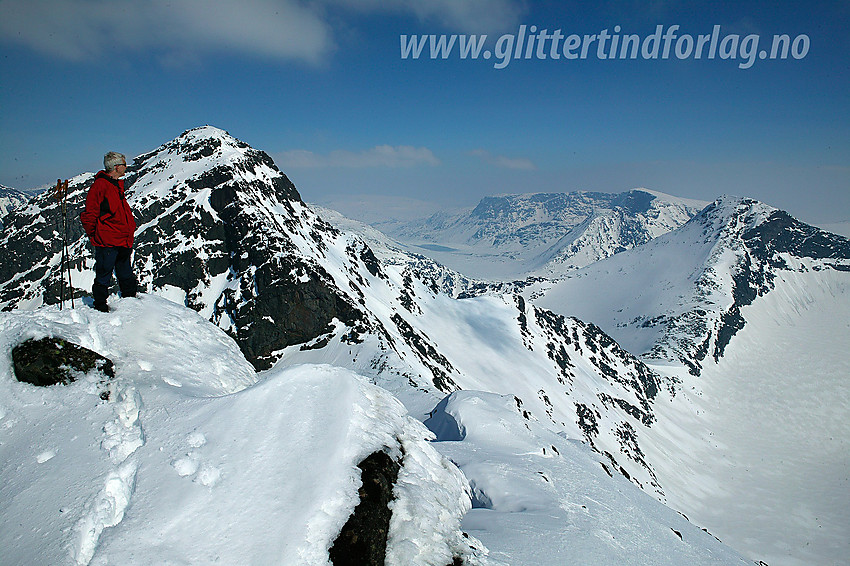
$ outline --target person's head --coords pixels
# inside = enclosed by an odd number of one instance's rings
[[[118,152],[110,151],[104,157],[103,162],[106,173],[116,178],[122,176],[126,170],[126,159],[124,155]]]

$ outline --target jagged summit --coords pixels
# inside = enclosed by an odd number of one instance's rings
[[[232,176],[248,182],[258,180],[278,189],[280,198],[301,201],[300,196],[295,188],[278,169],[271,158],[266,154],[237,139],[221,129],[211,126],[202,126],[185,131],[176,138],[145,154],[136,157],[127,179],[127,184],[131,186],[135,198],[142,198],[150,191],[157,191],[157,197],[165,196],[170,188],[177,188],[182,183],[192,190],[198,190],[215,180],[214,176]],[[135,182],[143,175],[142,182]]]
[[[792,257],[825,260],[838,260],[827,264],[837,269],[846,269],[846,260],[850,259],[850,239],[801,222],[782,210],[751,199],[731,196],[725,196],[718,199],[703,211],[701,215],[720,225],[726,239],[737,237],[743,240],[746,246],[761,259],[776,267],[787,266],[786,262],[780,257],[783,253]]]

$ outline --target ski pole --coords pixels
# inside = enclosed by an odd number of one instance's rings
[[[71,261],[70,254],[68,250],[68,235],[69,225],[67,219],[67,202],[68,180],[64,180],[62,191],[63,196],[62,209],[64,231],[64,235],[63,239],[65,251],[64,250],[65,264],[67,269],[68,287],[71,303],[71,309],[75,308],[73,286],[71,275]]]
[[[63,310],[64,300],[64,295],[65,259],[65,255],[64,236],[65,232],[63,223],[61,227],[63,242],[62,252],[60,258],[60,264],[59,268],[60,276],[60,289],[59,293],[60,303],[60,310]],[[62,184],[61,179],[57,179],[57,183],[54,189],[55,193],[55,197],[61,213],[62,199],[61,190],[62,192]]]
[[[70,297],[72,309],[74,308],[73,289],[71,277],[68,248],[67,198],[68,180],[62,182],[61,179],[57,179],[57,184],[55,188],[55,196],[60,207],[60,211],[62,216],[62,250],[60,262],[60,310],[64,308],[65,292],[65,277],[67,272],[68,282],[68,293]]]

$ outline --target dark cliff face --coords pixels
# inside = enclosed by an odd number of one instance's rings
[[[308,211],[291,181],[277,169],[269,156],[219,132],[204,132],[194,137],[189,133],[138,159],[139,169],[134,186],[140,227],[136,262],[141,280],[151,289],[177,288],[184,292],[187,306],[202,312],[234,337],[248,360],[258,369],[270,367],[277,353],[288,346],[306,343],[328,332],[334,319],[353,327],[362,316],[319,263],[292,241],[302,238],[311,249],[320,253],[325,240],[336,231]],[[182,157],[182,164],[173,158],[166,168],[199,167],[199,173],[177,180],[163,198],[161,185],[154,191],[146,192],[139,185],[148,170],[154,170],[172,155]]]
[[[736,271],[732,275],[733,283],[733,305],[723,316],[713,354],[714,360],[719,360],[732,337],[744,326],[745,322],[740,312],[742,307],[752,304],[755,299],[766,294],[773,289],[777,270],[796,271],[782,256],[787,256],[799,259],[805,258],[813,260],[850,260],[850,240],[841,236],[829,233],[796,220],[782,210],[774,210],[761,222],[740,232],[740,239],[746,251],[740,258]],[[849,270],[850,266],[840,261],[824,261],[819,268]]]

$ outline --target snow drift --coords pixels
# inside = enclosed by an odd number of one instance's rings
[[[459,531],[460,519],[471,504],[466,481],[427,441],[433,435],[392,396],[347,369],[307,365],[255,374],[231,339],[189,309],[155,297],[119,300],[108,316],[89,309],[59,311],[55,307],[0,315],[0,498],[0,545],[5,565],[55,564],[329,564],[328,550],[358,501],[359,471],[357,464],[374,451],[384,451],[401,463],[387,550],[387,564],[450,564],[456,555],[475,565],[483,551]],[[116,370],[109,401],[101,400],[94,380],[82,378],[67,386],[41,388],[15,381],[8,351],[25,338],[54,335],[95,350],[114,361]]]

